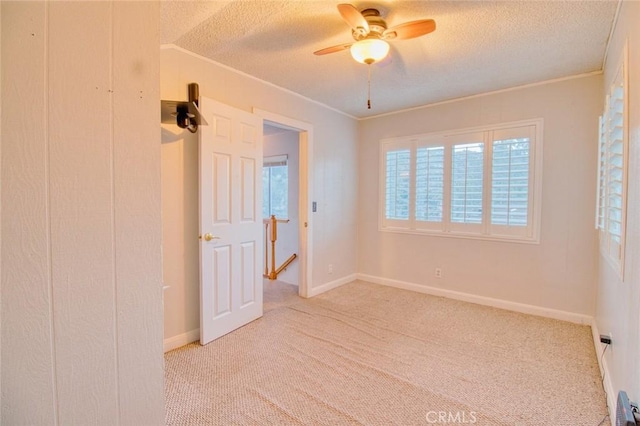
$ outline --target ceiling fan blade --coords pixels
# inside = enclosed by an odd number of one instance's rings
[[[337,8],[343,19],[349,24],[352,29],[356,29],[361,28],[364,30],[364,36],[369,32],[369,27],[368,23],[364,17],[353,5],[349,4],[338,4]]]
[[[425,35],[432,32],[436,29],[436,25],[435,21],[431,19],[419,20],[404,23],[388,29],[383,32],[383,37],[387,39],[409,39]]]
[[[350,48],[353,43],[347,43],[345,44],[344,44],[328,47],[314,52],[315,55],[323,55],[340,51]]]

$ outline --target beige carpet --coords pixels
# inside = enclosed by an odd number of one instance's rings
[[[588,327],[400,290],[356,281],[312,299],[299,299],[291,287],[283,286],[279,297],[277,284],[266,288],[264,317],[204,347],[195,343],[165,354],[166,422],[171,425],[349,425],[420,425],[437,424],[597,426],[607,412],[590,331]]]

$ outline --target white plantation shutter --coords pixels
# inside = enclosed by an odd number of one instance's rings
[[[516,226],[527,226],[529,172],[529,138],[524,138],[517,139],[493,141],[492,176],[492,207],[491,220],[492,224]]]
[[[484,160],[485,151],[484,146],[484,133],[459,135],[448,138],[452,143],[450,206],[450,214],[451,230],[465,232],[481,232],[481,226],[483,222]]]
[[[531,232],[532,213],[530,207],[533,201],[533,190],[534,174],[532,154],[535,150],[535,128],[530,126],[494,131],[492,135],[491,184],[491,234],[528,236]]]
[[[620,69],[610,88],[605,104],[605,109],[600,124],[599,159],[598,199],[596,223],[600,233],[601,251],[622,278],[624,273],[624,258],[626,207],[627,165],[628,147],[626,99],[626,75],[624,64]]]
[[[619,86],[615,86],[610,96],[610,100],[607,117],[607,171],[608,179],[606,191],[607,197],[607,202],[608,230],[611,235],[612,240],[617,244],[621,243],[623,213],[624,165],[623,116],[624,112],[623,103],[623,88]]]
[[[438,223],[435,227],[439,227],[443,219],[444,193],[444,170],[445,146],[419,146],[416,151],[416,172],[415,217],[416,221],[425,222],[433,222]],[[429,227],[429,224],[416,224],[416,226],[423,228]]]
[[[411,149],[408,147],[391,147],[384,152],[385,170],[385,177],[384,181],[385,189],[385,209],[384,218],[386,223],[391,225],[395,221],[409,221],[411,182]]]
[[[380,154],[380,229],[390,231],[526,242],[537,242],[539,237],[540,200],[541,194],[542,120],[528,120],[472,130],[420,135],[382,140]]]
[[[598,155],[597,180],[596,209],[596,229],[605,230],[606,195],[607,159],[607,120],[605,115],[599,117],[599,132]],[[607,105],[609,99],[607,95]]]

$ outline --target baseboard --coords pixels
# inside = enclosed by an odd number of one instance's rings
[[[604,377],[603,384],[606,396],[611,425],[615,426],[616,399],[617,395],[614,390],[610,378],[611,376],[606,357],[602,357],[603,350],[605,345],[600,342],[600,333],[594,318],[591,325],[592,336],[598,363],[600,370],[601,377]]]
[[[312,297],[333,289],[353,281],[357,279],[357,274],[354,273],[344,277],[321,285],[317,287],[310,287],[308,297]]]
[[[515,302],[475,295],[468,293],[461,292],[428,286],[364,274],[357,274],[357,279],[369,282],[418,292],[431,295],[444,297],[497,308],[528,314],[561,320],[584,325],[591,325],[593,318],[587,315],[574,313]]]
[[[200,329],[195,329],[185,333],[168,338],[164,340],[164,353],[196,341],[200,339]]]

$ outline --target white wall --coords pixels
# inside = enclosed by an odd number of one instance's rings
[[[620,279],[605,259],[600,255],[598,277],[596,323],[599,332],[611,334],[613,343],[605,356],[605,363],[607,372],[606,381],[610,384],[609,399],[615,401],[618,390],[626,390],[632,400],[636,401],[640,399],[640,210],[640,29],[640,3],[626,1],[622,3],[616,28],[610,43],[605,69],[604,88],[599,94],[599,105],[602,110],[604,103],[605,93],[614,77],[621,59],[625,41],[628,40],[629,58],[629,79],[628,83],[629,107],[629,150],[628,190],[625,277],[624,282]]]
[[[299,133],[294,131],[288,131],[264,137],[263,156],[288,155],[288,223],[278,223],[277,227],[276,258],[276,269],[294,253],[299,254],[298,228],[299,224],[298,200],[299,188]],[[299,285],[299,260],[295,259],[287,268],[278,275],[278,280],[290,284]]]
[[[2,2],[2,65],[1,264],[1,378],[2,425],[78,424],[160,424],[164,422],[162,337],[159,113],[159,6],[158,2],[127,3],[115,2]]]
[[[366,276],[412,284],[416,289],[425,286],[477,296],[589,316],[593,315],[595,307],[596,235],[594,229],[595,172],[599,111],[600,113],[602,76],[596,75],[486,95],[365,120],[360,124],[359,165],[358,271]],[[379,139],[536,118],[544,118],[544,155],[541,241],[539,245],[498,242],[380,232],[378,226]],[[443,268],[443,279],[434,278],[435,267]]]
[[[187,339],[178,342],[177,346],[198,339],[199,319],[199,249],[197,237],[199,233],[198,224],[198,181],[198,145],[197,138],[190,137],[188,131],[182,131],[176,126],[163,125],[161,152],[162,163],[161,167],[162,183],[162,235],[163,281],[167,288],[164,293],[164,338],[176,337],[195,330]],[[175,99],[186,99],[186,92]]]
[[[314,130],[313,159],[313,195],[318,204],[318,213],[309,213],[312,227],[313,276],[310,285],[312,290],[340,279],[351,276],[356,272],[357,136],[357,122],[353,119],[287,91],[173,47],[161,49],[161,99],[186,99],[188,83],[197,82],[200,87],[200,94],[246,111],[257,108],[311,124]],[[171,236],[165,235],[163,241],[164,284],[171,287],[165,291],[165,339],[193,339],[193,334],[184,334],[197,329],[199,323],[198,274],[197,136],[181,131],[177,126],[169,125],[163,132],[163,174],[168,170],[181,181],[174,185],[169,185],[163,175],[163,218],[175,219]],[[328,274],[327,266],[333,264],[333,274]]]
[[[1,336],[2,324],[2,293],[0,290],[0,398],[1,400],[2,380],[2,340]],[[2,8],[0,5],[0,82],[2,82],[3,71],[2,64]],[[2,102],[0,101],[0,177],[2,176]],[[2,241],[2,186],[0,183],[0,242]],[[2,244],[0,243],[0,289],[1,291],[2,273]],[[2,404],[0,399],[0,423],[2,420]],[[2,100],[2,84],[0,84],[0,100]]]

